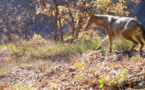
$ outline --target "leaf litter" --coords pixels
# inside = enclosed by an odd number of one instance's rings
[[[0,75],[0,89],[2,90],[6,89],[7,90],[12,90],[14,85],[17,86],[21,85],[22,86],[31,87],[35,90],[94,90],[99,89],[101,88],[105,90],[114,89],[114,90],[121,89],[130,89],[128,88],[137,89],[141,89],[145,88],[145,61],[144,57],[143,57],[132,55],[132,57],[126,54],[120,52],[116,52],[111,54],[105,53],[105,51],[90,51],[92,52],[76,55],[72,55],[68,56],[66,60],[62,60],[62,58],[65,59],[65,57],[60,56],[48,58],[44,60],[34,61],[36,63],[32,63],[25,66],[17,65],[11,68],[10,72],[4,75]],[[54,61],[55,57],[57,59]],[[18,88],[20,87],[15,87]]]

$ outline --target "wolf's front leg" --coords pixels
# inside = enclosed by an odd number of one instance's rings
[[[104,44],[109,40],[109,36],[107,35],[101,42],[99,46],[98,45],[97,50],[101,49]]]
[[[111,53],[112,51],[113,38],[113,36],[109,36],[109,51],[107,51]]]

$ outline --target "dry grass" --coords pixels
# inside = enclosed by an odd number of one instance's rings
[[[46,40],[39,35],[33,35],[35,36],[31,39],[27,41],[28,40],[19,40],[16,42],[4,44],[0,45],[0,49],[1,49],[0,53],[7,53],[18,56],[23,56],[25,55],[34,57],[43,58],[49,57],[52,56],[62,55],[63,56],[78,53],[83,53],[87,51],[88,50],[95,50],[96,48],[99,44],[101,39],[100,38],[96,38],[91,40],[82,40],[78,42],[73,43],[57,42],[49,40]],[[122,39],[118,39],[118,40],[114,42],[113,47],[114,45],[114,50],[123,50],[123,51],[128,49],[132,44],[132,43],[127,41],[127,40]],[[108,49],[108,44],[107,44],[103,47],[106,49]]]
[[[90,41],[92,40],[87,40],[74,43],[57,42],[49,40],[46,40],[39,35],[34,35],[34,37],[30,40],[28,41],[24,40],[20,40],[16,42],[4,44],[0,46],[1,50],[2,49],[4,50],[0,52],[3,53],[4,51],[11,52],[9,53],[17,56],[22,56],[27,55],[35,57],[43,58],[51,56],[61,55],[65,55],[77,53],[82,53],[90,49],[94,49],[98,46],[98,42],[100,42],[100,40],[99,39],[95,41],[96,40]]]

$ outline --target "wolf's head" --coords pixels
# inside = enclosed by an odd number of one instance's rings
[[[93,13],[88,13],[88,18],[87,23],[84,30],[85,31],[90,30],[93,26],[94,28],[97,18],[97,16]]]

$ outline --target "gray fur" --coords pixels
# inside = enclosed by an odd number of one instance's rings
[[[103,39],[100,45],[99,45],[97,49],[100,49],[102,46],[103,45],[109,40],[109,52],[112,52],[112,47],[113,39],[115,36],[120,37],[122,37],[132,42],[133,44],[133,45],[130,50],[133,50],[139,43],[141,44],[140,51],[143,49],[144,44],[142,40],[142,39],[145,40],[145,30],[142,25],[138,20],[137,22],[137,19],[129,17],[121,17],[109,15],[100,15],[90,14],[90,16],[87,24],[85,28],[85,30],[88,30],[94,26],[98,26],[97,27],[105,30],[108,35],[107,36],[104,40]],[[137,43],[137,41],[133,39],[133,35],[138,41]]]

